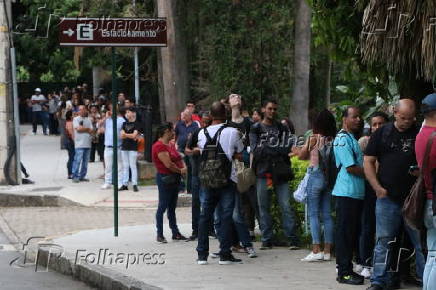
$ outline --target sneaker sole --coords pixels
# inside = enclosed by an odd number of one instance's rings
[[[241,262],[224,261],[219,261],[219,265],[224,265],[239,264],[243,264],[242,260]]]
[[[249,258],[255,258],[259,256],[256,255],[248,255]]]
[[[206,265],[209,263],[206,261],[197,261],[197,264],[200,265]]]

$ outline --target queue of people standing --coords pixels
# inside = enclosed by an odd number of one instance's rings
[[[307,173],[306,198],[312,242],[312,251],[301,261],[306,262],[330,261],[335,248],[338,283],[362,286],[365,278],[370,279],[369,290],[398,289],[402,282],[423,286],[425,290],[436,289],[436,215],[435,196],[436,141],[431,147],[428,165],[424,172],[427,200],[425,219],[427,230],[427,252],[423,246],[422,233],[406,224],[402,215],[402,207],[424,162],[425,148],[432,135],[436,135],[436,94],[431,94],[423,100],[422,109],[426,122],[421,128],[416,120],[418,108],[412,99],[402,99],[394,105],[392,120],[385,112],[376,112],[369,117],[369,132],[363,134],[364,121],[358,107],[350,106],[343,110],[341,128],[338,132],[333,114],[328,110],[321,111],[314,120],[310,136],[302,145],[294,135],[292,123],[288,120],[277,121],[278,102],[273,99],[265,100],[260,110],[254,110],[251,118],[244,112],[242,98],[232,93],[228,98],[213,103],[209,110],[195,115],[195,102],[189,101],[177,124],[165,123],[158,130],[158,139],[153,146],[153,160],[158,170],[159,206],[156,216],[158,242],[168,242],[163,235],[163,214],[167,209],[174,240],[197,241],[197,264],[206,265],[209,257],[219,258],[219,264],[242,263],[241,259],[232,254],[242,252],[253,258],[258,256],[253,246],[254,227],[256,219],[261,233],[261,250],[270,249],[276,245],[272,232],[271,201],[271,190],[275,191],[280,209],[283,229],[290,251],[302,246],[297,234],[294,210],[290,204],[289,182],[293,177],[289,158],[293,156],[310,161]],[[180,233],[177,226],[175,208],[183,179],[192,197],[192,234],[187,238]],[[237,191],[242,175],[235,169],[238,162],[251,169],[255,176],[255,182],[244,192]],[[209,250],[209,237],[216,234],[220,247],[217,252]],[[410,256],[414,257],[415,275],[410,272]],[[405,257],[404,248],[409,250]],[[330,208],[335,201],[335,209]]]

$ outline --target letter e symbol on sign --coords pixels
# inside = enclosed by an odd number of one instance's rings
[[[93,25],[91,24],[77,24],[77,40],[93,40]]]

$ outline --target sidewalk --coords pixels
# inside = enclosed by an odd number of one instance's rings
[[[56,244],[61,245],[65,250],[64,254],[73,266],[86,264],[96,271],[102,266],[106,270],[110,270],[114,275],[127,276],[135,281],[165,289],[291,289],[296,290],[355,289],[362,290],[368,287],[369,281],[363,286],[351,286],[339,284],[335,281],[335,261],[314,263],[307,263],[299,261],[309,252],[306,250],[290,251],[286,248],[275,248],[271,250],[262,251],[258,250],[259,257],[251,259],[245,254],[234,254],[243,259],[243,264],[231,265],[218,265],[218,259],[209,258],[209,265],[201,266],[196,264],[196,242],[171,241],[171,236],[168,230],[164,233],[168,240],[168,244],[159,244],[155,242],[155,232],[154,225],[140,225],[120,228],[119,237],[114,237],[111,229],[85,231],[61,238],[52,240]],[[217,240],[210,238],[210,247],[212,253],[218,250]],[[150,260],[144,260],[144,254],[155,255],[157,264],[152,264]],[[190,224],[180,224],[181,232],[189,232]],[[110,258],[110,252],[114,256],[120,255],[124,257],[123,261]],[[258,248],[260,244],[256,243],[254,247]],[[416,289],[404,287],[403,289]]]
[[[21,139],[21,159],[23,163],[35,184],[30,185],[10,186],[0,186],[0,194],[3,193],[23,195],[53,195],[65,198],[77,204],[86,206],[109,207],[113,207],[113,189],[103,190],[100,188],[104,181],[98,178],[103,174],[103,162],[89,163],[87,177],[91,182],[72,183],[72,180],[67,179],[67,172],[66,165],[68,157],[67,151],[60,149],[60,136],[44,136],[39,131],[37,135],[32,135],[30,125],[22,125],[21,130],[22,134]],[[156,207],[158,198],[157,186],[140,186],[140,192],[133,192],[130,185],[130,191],[119,191],[119,208],[135,208]],[[180,195],[181,203],[185,203],[190,197],[186,195]]]

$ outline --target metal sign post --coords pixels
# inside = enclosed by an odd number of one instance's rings
[[[112,173],[114,201],[114,236],[118,237],[118,154],[117,101],[118,88],[117,86],[116,65],[117,64],[115,47],[139,47],[143,46],[154,47],[163,47],[167,45],[167,39],[166,18],[149,19],[133,18],[103,18],[63,18],[59,26],[59,40],[61,46],[77,46],[81,47],[85,46],[96,47],[112,47],[112,115],[113,137],[113,160]],[[136,96],[140,96],[137,92]]]

